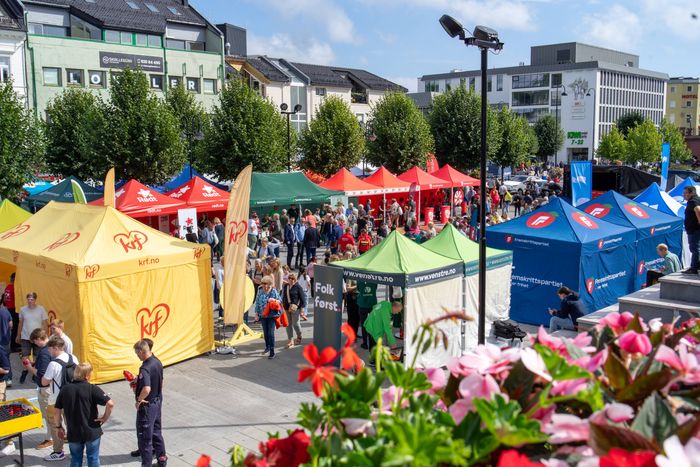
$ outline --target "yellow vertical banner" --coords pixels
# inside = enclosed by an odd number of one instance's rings
[[[113,208],[115,207],[115,170],[116,169],[112,168],[107,172],[104,184],[104,205],[109,206]]]
[[[246,280],[248,217],[252,176],[252,165],[248,165],[239,173],[231,190],[226,218],[224,252],[224,323],[229,324],[241,324],[245,310]]]

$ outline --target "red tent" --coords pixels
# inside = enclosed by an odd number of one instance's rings
[[[411,187],[411,183],[401,180],[395,175],[382,166],[370,176],[364,179],[365,182],[378,187],[382,188],[384,193],[408,192]]]
[[[115,193],[116,199],[116,208],[120,211],[134,218],[164,215],[169,214],[176,214],[179,209],[187,207],[185,202],[167,196],[132,179],[123,186]],[[104,204],[103,197],[90,203],[91,204],[100,205]]]
[[[184,202],[188,207],[197,208],[199,212],[224,211],[228,208],[229,193],[215,187],[200,177],[195,176],[186,183],[175,189],[166,193],[167,196]]]
[[[416,185],[421,190],[428,190],[448,188],[451,187],[450,182],[430,174],[416,166],[398,176],[399,179]]]
[[[448,164],[447,164],[431,174],[446,181],[450,182],[452,187],[477,186],[480,182],[479,180],[459,172]]]
[[[329,190],[342,191],[348,196],[361,196],[374,195],[383,193],[383,189],[360,179],[355,176],[346,168],[343,168],[334,175],[318,185]]]

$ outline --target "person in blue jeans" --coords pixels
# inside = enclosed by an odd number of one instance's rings
[[[46,423],[54,423],[60,436],[68,440],[71,457],[70,467],[82,467],[84,451],[87,458],[88,467],[100,467],[99,454],[100,442],[103,432],[101,427],[110,417],[114,404],[108,395],[99,387],[89,383],[92,372],[92,367],[87,361],[77,365],[74,372],[74,382],[61,388],[55,406],[54,418]],[[106,407],[102,416],[98,416],[98,405]],[[66,428],[62,426],[62,413],[66,421]]]
[[[262,324],[264,340],[265,340],[265,349],[261,355],[269,354],[268,358],[272,360],[275,356],[275,318],[282,314],[276,314],[271,312],[267,317],[262,315],[268,303],[269,299],[274,299],[281,302],[281,298],[278,292],[273,286],[273,278],[265,275],[261,281],[261,287],[256,298],[255,305],[255,311],[258,319]]]

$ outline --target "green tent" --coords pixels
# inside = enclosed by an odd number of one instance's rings
[[[343,196],[344,192],[328,190],[317,185],[311,181],[301,172],[290,172],[288,173],[253,173],[250,200],[250,206],[265,206],[299,204],[320,203],[328,201],[331,196]]]
[[[402,235],[397,231],[393,231],[387,238],[356,259],[334,262],[332,266],[341,266],[345,271],[346,278],[367,282],[402,287],[410,287],[430,284],[452,278],[461,276],[463,271],[462,261],[451,258],[429,251]]]
[[[478,274],[479,245],[462,234],[451,224],[447,224],[437,236],[422,244],[421,246],[435,253],[464,262],[464,266],[465,276]],[[487,247],[487,270],[500,267],[507,264],[512,264],[512,252],[490,248]]]
[[[103,193],[99,190],[86,184],[82,181],[75,177],[69,176],[56,185],[50,188],[28,198],[29,204],[38,208],[43,207],[51,201],[74,203],[86,203],[103,197]]]

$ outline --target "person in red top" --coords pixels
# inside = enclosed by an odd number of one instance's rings
[[[15,351],[20,347],[15,342],[19,321],[19,317],[16,312],[15,301],[15,291],[14,287],[15,277],[15,273],[10,274],[10,282],[5,289],[2,296],[2,302],[9,311],[12,318],[13,324],[11,334],[11,342],[12,350]]]
[[[493,188],[490,193],[490,194],[492,205],[497,207],[500,203],[500,196],[498,192],[495,188]]]
[[[350,227],[346,227],[345,232],[340,238],[338,242],[339,251],[343,253],[347,251],[349,246],[354,250],[355,243],[354,238],[352,235],[352,230]]]
[[[368,234],[366,229],[362,229],[360,236],[358,238],[358,250],[359,254],[362,254],[369,250],[372,246],[372,237]]]

